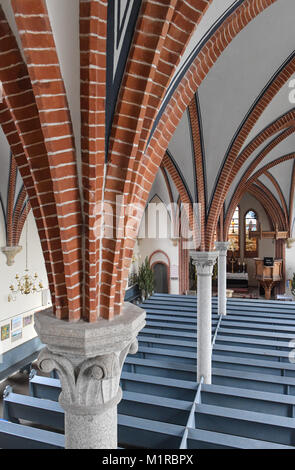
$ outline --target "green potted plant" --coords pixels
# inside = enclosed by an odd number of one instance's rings
[[[142,301],[146,300],[153,293],[154,289],[154,275],[149,263],[148,257],[146,257],[144,263],[139,266],[138,274],[137,279],[138,277],[138,284],[141,294]]]

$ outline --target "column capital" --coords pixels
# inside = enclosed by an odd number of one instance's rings
[[[12,266],[14,264],[16,255],[22,250],[22,246],[8,246],[0,248],[2,252],[6,257],[6,263],[8,266]]]
[[[218,254],[218,252],[204,252],[192,251],[191,250],[190,255],[193,261],[193,264],[196,266],[198,275],[212,275],[213,270],[213,266],[214,266],[217,260]]]
[[[230,242],[215,242],[215,246],[217,251],[222,255],[225,255],[227,252],[229,248],[230,244]]]
[[[59,398],[60,403],[66,412],[76,415],[99,415],[116,406],[121,399],[122,393],[119,385],[122,368],[127,355],[137,352],[138,346],[136,338],[139,332],[145,325],[145,311],[132,304],[125,302],[122,314],[110,321],[103,319],[99,319],[94,323],[88,323],[81,321],[70,323],[56,318],[50,309],[37,313],[35,317],[35,328],[41,340],[47,347],[41,351],[38,360],[39,369],[45,372],[57,371],[61,382],[62,391]]]

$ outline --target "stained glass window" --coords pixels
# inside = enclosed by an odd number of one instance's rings
[[[250,238],[249,235],[249,231],[257,231],[258,229],[258,218],[256,212],[252,210],[251,210],[246,213],[245,218],[245,258],[250,258],[257,257],[258,255],[258,239],[256,238]]]
[[[228,236],[228,240],[230,244],[229,250],[233,251],[236,258],[240,256],[240,232],[239,215],[240,211],[238,205],[233,215],[231,222]]]

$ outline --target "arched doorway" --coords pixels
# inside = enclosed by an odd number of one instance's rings
[[[167,265],[163,264],[165,263],[158,262],[153,265],[154,279],[154,289],[156,293],[168,293],[168,270]]]

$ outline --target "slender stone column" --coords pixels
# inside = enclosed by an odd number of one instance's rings
[[[229,242],[215,242],[216,249],[219,253],[218,258],[218,315],[226,315],[227,311],[226,283],[226,264],[227,251],[229,246]]]
[[[212,380],[212,281],[213,267],[216,262],[218,254],[217,252],[191,252],[191,256],[196,267],[197,271],[197,381],[200,382],[202,375],[204,378],[204,384],[211,384]]]
[[[52,313],[51,308],[35,314],[35,328],[41,340],[46,346],[41,352],[38,361],[39,369],[45,372],[56,370],[60,378],[62,391],[58,400],[65,411],[65,437],[67,449],[117,449],[117,406],[123,396],[119,384],[123,365],[127,355],[137,352],[137,341],[136,337],[145,324],[145,312],[133,304],[125,303],[122,314],[110,321],[101,319],[92,324],[81,321],[72,323],[57,319]]]

